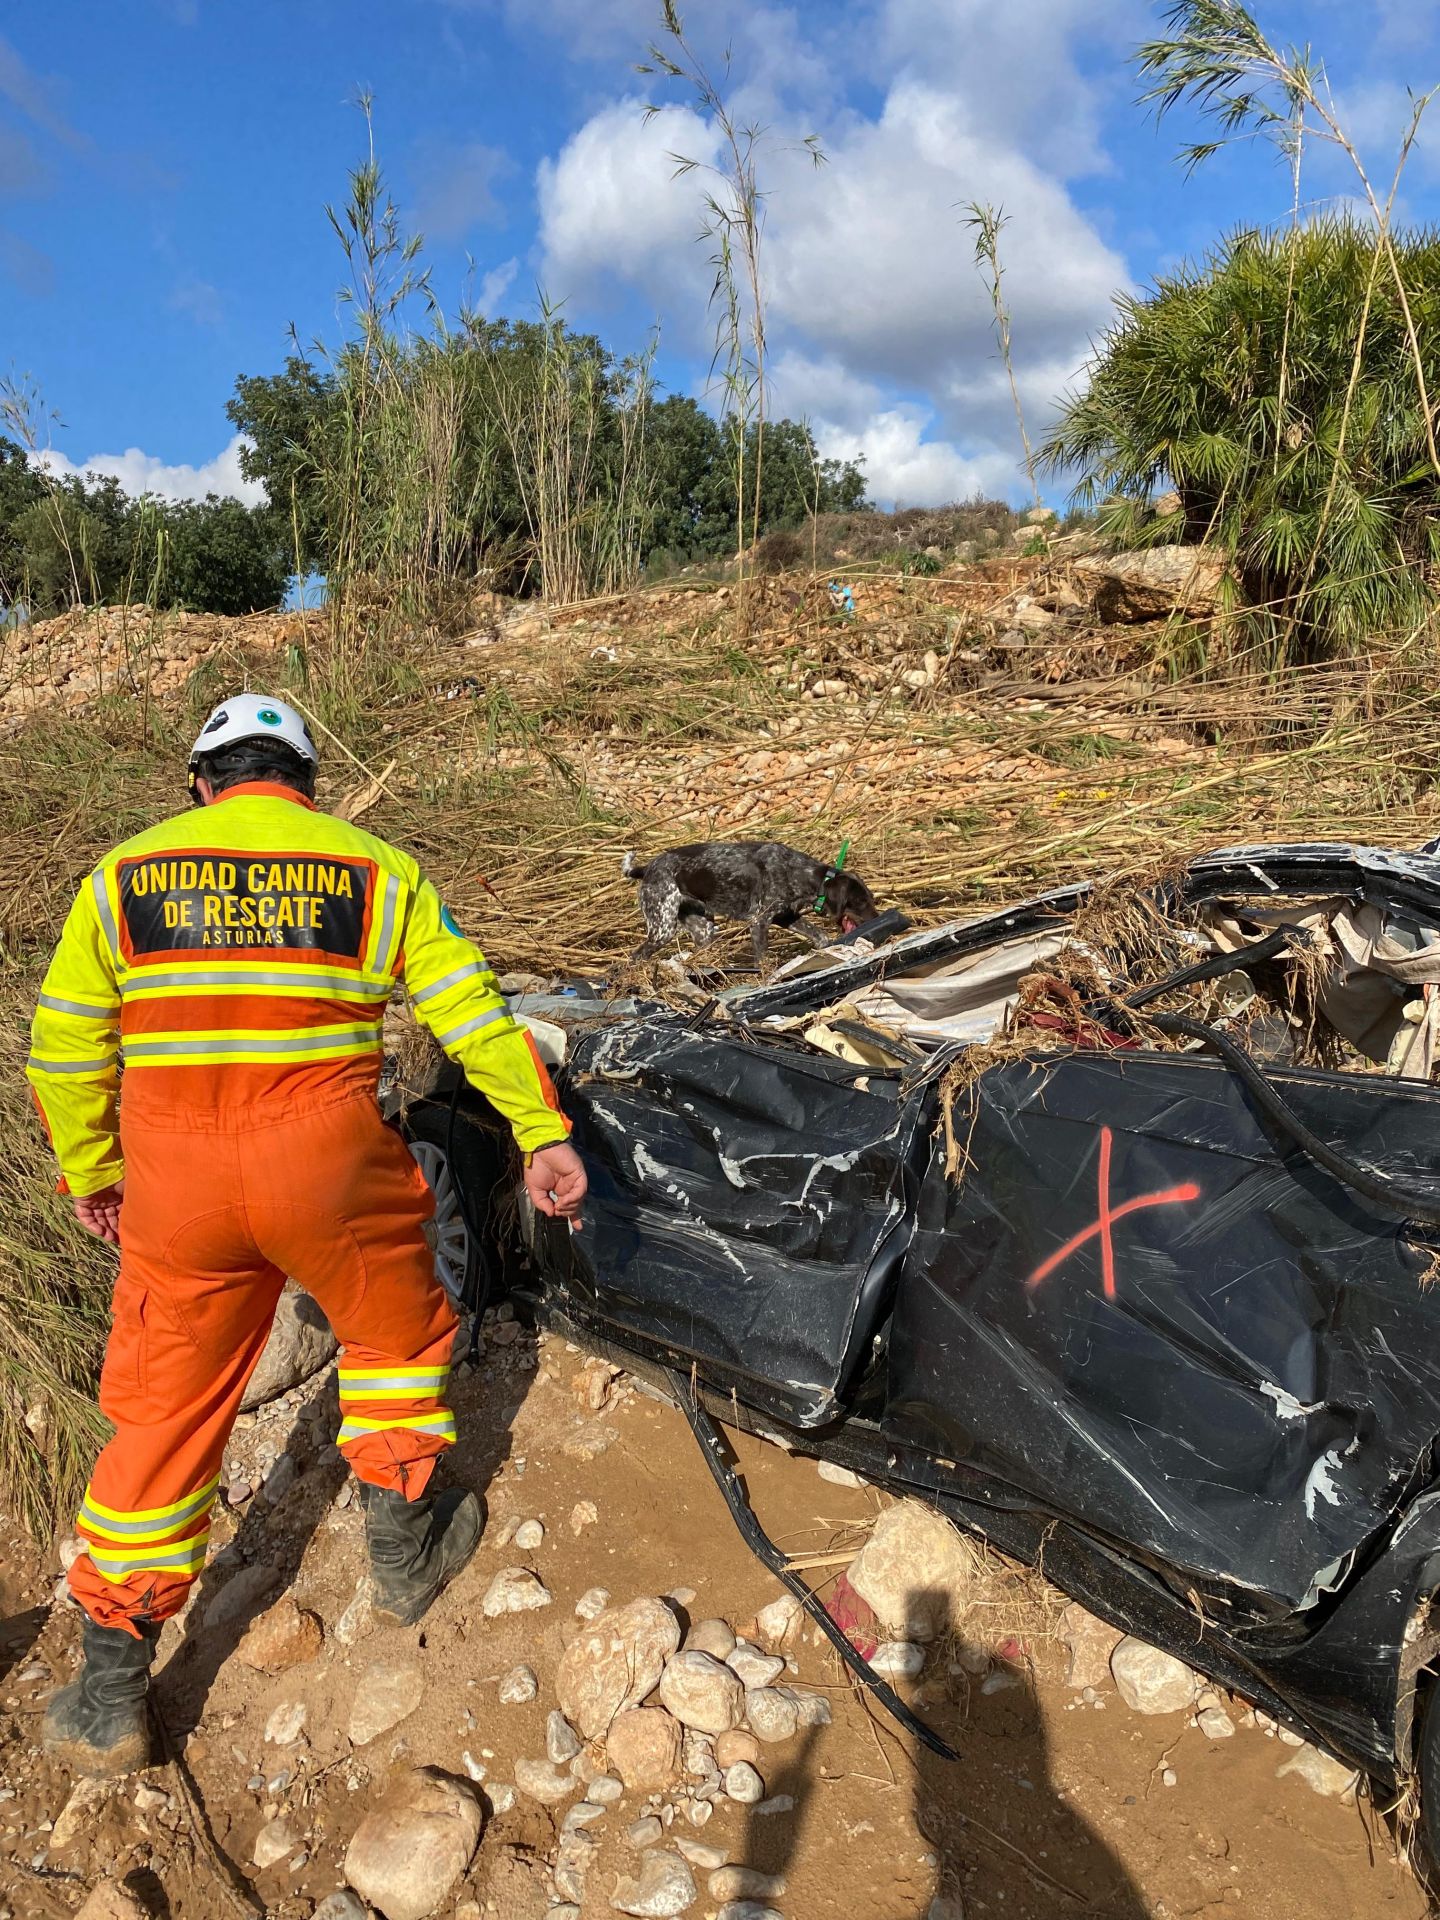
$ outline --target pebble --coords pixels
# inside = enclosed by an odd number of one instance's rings
[[[794,1698],[784,1689],[764,1687],[746,1693],[746,1722],[758,1739],[769,1745],[791,1739],[798,1728],[798,1710]]]
[[[697,1889],[689,1864],[676,1853],[667,1850],[646,1852],[639,1876],[620,1880],[610,1904],[613,1911],[647,1920],[664,1920],[686,1912],[697,1899]]]
[[[251,1623],[235,1650],[235,1657],[240,1663],[260,1672],[274,1674],[315,1659],[321,1650],[324,1635],[320,1620],[314,1613],[300,1609],[289,1595],[285,1595]]]
[[[760,1759],[760,1745],[753,1733],[743,1729],[732,1729],[715,1738],[713,1751],[714,1761],[722,1772],[732,1766],[743,1763],[754,1765]]]
[[[734,1901],[779,1899],[786,1891],[786,1879],[780,1875],[770,1875],[755,1869],[739,1865],[727,1865],[713,1872],[707,1881],[707,1888],[712,1897],[723,1902]]]
[[[484,1764],[476,1760],[469,1750],[464,1750],[461,1756],[462,1764],[470,1778],[478,1783],[486,1780],[488,1770]]]
[[[372,1664],[360,1677],[349,1719],[348,1734],[353,1746],[365,1746],[404,1720],[419,1706],[423,1692],[423,1674],[418,1664],[402,1661],[383,1661]]]
[[[1097,1689],[1111,1682],[1110,1659],[1123,1636],[1077,1603],[1071,1603],[1062,1611],[1057,1624],[1058,1635],[1069,1656],[1066,1683],[1073,1690]]]
[[[686,1818],[691,1825],[698,1829],[707,1824],[713,1815],[713,1805],[709,1799],[697,1797],[687,1802],[684,1809]]]
[[[553,1709],[548,1716],[546,1727],[546,1749],[549,1760],[558,1766],[573,1759],[581,1750],[582,1742],[562,1712]]]
[[[310,1920],[369,1920],[368,1910],[358,1896],[348,1889],[340,1889],[330,1894],[315,1907]]]
[[[562,1822],[562,1832],[566,1834],[572,1833],[590,1826],[604,1818],[607,1808],[586,1800],[574,1804],[567,1811]]]
[[[744,1716],[745,1690],[738,1676],[726,1665],[699,1651],[677,1653],[667,1662],[659,1684],[660,1700],[683,1725],[716,1735],[740,1725]]]
[[[277,1819],[262,1825],[252,1848],[252,1858],[256,1866],[262,1870],[273,1865],[295,1851],[299,1841],[284,1819]]]
[[[807,1690],[793,1690],[792,1695],[797,1707],[797,1722],[799,1727],[822,1727],[832,1725],[832,1709],[830,1700],[825,1694]]]
[[[627,1787],[642,1792],[659,1792],[671,1786],[679,1776],[682,1760],[682,1740],[680,1724],[662,1708],[627,1708],[617,1714],[606,1735],[606,1757]]]
[[[784,1670],[784,1660],[780,1656],[765,1654],[743,1641],[738,1641],[724,1661],[739,1677],[747,1690],[768,1688]]]
[[[345,1646],[352,1646],[369,1633],[373,1626],[372,1588],[368,1578],[362,1581],[354,1597],[336,1622],[333,1631],[334,1638]]]
[[[784,1920],[778,1910],[766,1904],[748,1900],[729,1902],[716,1911],[714,1920]]]
[[[870,1662],[875,1672],[890,1677],[914,1677],[923,1670],[926,1657],[925,1649],[911,1641],[888,1642],[878,1647]]]
[[[1204,1708],[1198,1715],[1197,1722],[1200,1731],[1209,1739],[1214,1740],[1233,1737],[1236,1730],[1235,1725],[1229,1714],[1221,1706],[1215,1705]]]
[[[496,1814],[503,1814],[513,1809],[516,1798],[516,1789],[507,1782],[490,1786],[487,1790],[487,1799],[492,1812]]]
[[[532,1670],[525,1665],[518,1665],[501,1676],[498,1689],[498,1699],[501,1704],[524,1704],[534,1700],[538,1693],[538,1681]]]
[[[587,1788],[587,1797],[592,1801],[605,1806],[614,1804],[623,1798],[625,1790],[623,1781],[605,1772],[591,1779]]]
[[[756,1816],[769,1816],[792,1812],[794,1808],[794,1797],[786,1792],[773,1796],[759,1803],[754,1810]]]
[[[545,1535],[543,1524],[532,1518],[521,1523],[517,1528],[513,1537],[514,1544],[523,1551],[534,1551],[542,1545]]]
[[[1186,1664],[1131,1635],[1119,1642],[1111,1657],[1111,1671],[1125,1704],[1133,1711],[1148,1715],[1160,1715],[1182,1711],[1190,1707],[1198,1690],[1198,1678]]]
[[[1280,1742],[1288,1746],[1297,1748],[1305,1744],[1304,1737],[1283,1726],[1278,1728],[1278,1738]]]
[[[578,1905],[567,1901],[547,1909],[545,1920],[582,1920],[582,1908]]]
[[[482,1601],[482,1612],[488,1618],[537,1610],[552,1604],[552,1595],[535,1574],[528,1569],[511,1567],[503,1569],[495,1575]]]
[[[724,1789],[727,1797],[741,1805],[758,1805],[765,1796],[765,1783],[753,1765],[742,1761],[729,1766],[723,1774]]]
[[[628,1846],[637,1851],[641,1851],[658,1843],[663,1837],[664,1831],[661,1821],[651,1814],[636,1820],[625,1831],[625,1839]]]
[[[728,1661],[737,1644],[736,1636],[724,1620],[713,1618],[693,1623],[685,1638],[684,1647],[686,1651],[701,1651],[722,1662]]]
[[[1178,1776],[1174,1769],[1167,1766],[1162,1771],[1161,1776],[1162,1784],[1169,1789],[1178,1785]]]
[[[611,1596],[608,1590],[601,1587],[593,1587],[582,1594],[575,1604],[574,1612],[577,1617],[588,1623],[596,1619],[610,1604]]]
[[[237,1480],[230,1483],[225,1489],[225,1500],[230,1507],[240,1507],[252,1497],[254,1489],[250,1482],[243,1480]]]
[[[693,1604],[697,1597],[697,1590],[689,1586],[678,1586],[668,1591],[664,1597],[678,1607],[682,1609],[687,1609]]]
[[[800,1629],[804,1610],[800,1602],[792,1595],[786,1593],[762,1608],[756,1616],[756,1627],[762,1639],[771,1646],[782,1646],[788,1643]]]
[[[691,1865],[707,1873],[712,1872],[727,1864],[728,1854],[723,1847],[683,1837],[676,1837],[673,1844]]]
[[[1343,1798],[1353,1791],[1359,1780],[1358,1772],[1311,1745],[1304,1744],[1276,1770],[1278,1779],[1294,1773],[1322,1797]]]
[[[830,1461],[821,1459],[818,1464],[818,1472],[821,1479],[831,1484],[843,1487],[858,1488],[862,1485],[860,1478],[852,1471]]]
[[[264,1731],[264,1741],[282,1747],[292,1745],[301,1737],[307,1721],[307,1708],[303,1702],[283,1702],[272,1711],[267,1720]]]
[[[572,1509],[569,1519],[569,1525],[573,1534],[578,1537],[585,1527],[595,1524],[598,1520],[598,1509],[595,1503],[589,1500],[583,1500],[576,1503]]]
[[[261,1487],[261,1492],[268,1503],[273,1505],[280,1504],[297,1478],[298,1467],[294,1456],[287,1452],[280,1454],[273,1465],[265,1475]]]
[[[49,1840],[50,1851],[60,1851],[91,1831],[98,1810],[111,1795],[115,1783],[110,1780],[82,1777],[76,1783],[55,1822]]]
[[[408,1767],[390,1781],[379,1801],[359,1824],[344,1856],[344,1874],[353,1889],[391,1920],[423,1920],[439,1908],[471,1863],[483,1824],[483,1811],[477,1795],[467,1784],[435,1769]]]
[[[515,1784],[519,1791],[544,1804],[557,1804],[576,1792],[579,1784],[570,1773],[560,1771],[548,1761],[521,1759],[514,1766]]]

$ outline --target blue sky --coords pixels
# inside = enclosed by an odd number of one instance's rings
[[[716,132],[685,107],[645,125],[644,100],[665,95],[632,71],[657,23],[659,0],[78,0],[46,6],[15,0],[0,24],[0,372],[33,376],[64,424],[53,429],[56,454],[171,494],[240,484],[225,405],[236,375],[277,369],[293,322],[303,339],[338,337],[341,258],[322,214],[365,147],[356,89],[373,91],[378,151],[407,223],[424,231],[435,287],[451,309],[467,291],[493,312],[533,312],[537,285],[621,350],[660,327],[660,371],[670,389],[703,393],[711,348],[696,180],[674,181],[667,150],[709,158]],[[731,41],[737,108],[769,128],[766,265],[776,407],[810,419],[826,452],[864,451],[875,496],[908,504],[1023,488],[1009,403],[957,202],[1003,202],[1012,220],[1004,239],[1022,391],[1037,430],[1105,322],[1114,293],[1206,248],[1227,225],[1285,217],[1291,184],[1275,158],[1253,146],[1228,154],[1190,181],[1170,158],[1187,128],[1154,126],[1137,108],[1129,53],[1159,22],[1151,0],[818,0],[799,8],[740,0],[689,0],[685,25],[709,58]],[[1375,169],[1388,175],[1410,88],[1440,82],[1440,0],[1254,0],[1259,20],[1275,40],[1310,39],[1326,59],[1340,109]],[[1440,158],[1440,104],[1405,181],[1405,213],[1429,219]],[[1317,150],[1306,165],[1307,204],[1356,191],[1340,157]],[[813,131],[830,157],[817,173],[797,147]]]

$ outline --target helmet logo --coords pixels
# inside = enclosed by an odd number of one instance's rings
[[[256,717],[262,723],[268,726],[278,726],[282,724],[281,716],[272,708],[267,707],[258,709]]]
[[[229,717],[227,710],[221,709],[216,712],[204,728],[204,733],[208,735],[217,731],[228,723]]]

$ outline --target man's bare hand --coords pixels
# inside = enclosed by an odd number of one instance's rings
[[[583,1225],[580,1209],[588,1189],[588,1181],[580,1156],[570,1145],[562,1143],[541,1149],[532,1155],[525,1169],[525,1188],[536,1209],[545,1215],[570,1220],[577,1229]]]
[[[72,1197],[76,1218],[85,1229],[110,1244],[119,1245],[119,1221],[125,1186],[123,1179],[113,1185],[89,1195]]]

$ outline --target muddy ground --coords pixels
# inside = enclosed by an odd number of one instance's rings
[[[5,1542],[0,1704],[0,1915],[26,1920],[71,1914],[101,1874],[122,1878],[150,1915],[196,1920],[249,1911],[300,1920],[342,1883],[345,1844],[395,1767],[422,1762],[471,1779],[503,1806],[516,1760],[543,1757],[557,1659],[578,1628],[576,1600],[598,1585],[617,1600],[671,1593],[689,1619],[718,1616],[741,1629],[778,1591],[738,1538],[680,1414],[621,1378],[600,1409],[585,1358],[556,1337],[493,1329],[480,1368],[456,1379],[461,1433],[447,1476],[486,1491],[486,1544],[418,1631],[379,1632],[352,1605],[364,1562],[360,1512],[333,1447],[334,1389],[327,1374],[247,1420],[235,1436],[227,1483],[258,1486],[274,1457],[279,1475],[220,1515],[215,1556],[183,1621],[166,1629],[158,1671],[158,1703],[179,1765],[160,1765],[76,1807],[54,1835],[73,1786],[32,1744],[45,1697],[78,1657],[78,1616],[52,1597],[56,1571],[14,1539]],[[808,1632],[790,1648],[795,1683],[826,1692],[834,1719],[760,1755],[769,1812],[720,1801],[702,1829],[678,1815],[671,1830],[784,1880],[784,1920],[922,1920],[938,1893],[955,1901],[940,1912],[1016,1920],[1247,1915],[1247,1920],[1418,1920],[1428,1908],[1373,1808],[1320,1797],[1297,1776],[1276,1777],[1294,1750],[1253,1724],[1211,1742],[1183,1714],[1139,1718],[1106,1686],[1091,1703],[1067,1687],[1055,1596],[996,1562],[978,1574],[963,1640],[936,1649],[920,1679],[897,1683],[961,1752],[959,1766],[918,1754]],[[764,1524],[791,1553],[838,1556],[810,1577],[833,1581],[885,1497],[820,1478],[815,1461],[737,1435],[738,1458]],[[555,1898],[547,1875],[563,1811],[520,1796],[490,1817],[472,1867],[440,1912],[466,1919],[539,1920]],[[287,1586],[325,1625],[319,1656],[268,1677],[235,1657],[243,1630]],[[616,1879],[638,1865],[623,1836],[647,1797],[631,1791],[592,1831],[600,1843],[585,1884],[584,1920],[608,1916]],[[375,1691],[377,1667],[399,1661],[424,1677],[419,1707],[365,1746],[347,1737],[353,1701]],[[553,1598],[542,1610],[487,1620],[480,1601],[504,1566],[530,1566]],[[500,1705],[498,1679],[519,1662],[533,1668],[540,1690],[531,1703]],[[295,1843],[274,1865],[254,1865],[256,1835],[279,1819]],[[522,1519],[543,1522],[544,1541],[528,1553],[504,1539]],[[717,1911],[700,1871],[696,1916]]]

